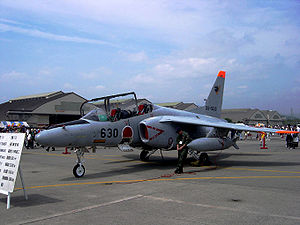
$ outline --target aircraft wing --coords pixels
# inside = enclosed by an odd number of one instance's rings
[[[211,121],[195,117],[177,116],[162,116],[162,117],[159,122],[163,123],[170,122],[176,123],[187,124],[203,126],[219,128],[234,130],[245,131],[259,132],[286,133],[298,133],[298,132],[282,130],[267,128],[261,128],[253,127],[241,124],[236,124],[225,122],[226,121],[216,120],[214,122],[213,118]]]

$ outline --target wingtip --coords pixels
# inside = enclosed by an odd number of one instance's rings
[[[219,71],[218,76],[219,77],[225,78],[225,76],[226,72],[224,71]]]
[[[300,132],[296,131],[280,130],[275,132],[275,133],[282,134],[291,134],[300,133]]]

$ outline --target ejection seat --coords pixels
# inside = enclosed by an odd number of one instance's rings
[[[145,107],[143,103],[142,105],[139,105],[138,108],[138,115],[143,115],[145,113],[144,110]]]
[[[121,109],[119,108],[115,109],[113,109],[111,110],[110,119],[112,122],[117,121],[120,119],[120,115]]]
[[[150,112],[152,112],[153,108],[151,104],[142,104],[138,106],[138,115],[142,115],[146,114]]]

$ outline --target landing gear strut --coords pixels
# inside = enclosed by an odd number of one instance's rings
[[[156,149],[155,149],[151,151],[146,150],[142,150],[141,154],[140,152],[140,157],[141,161],[148,161],[150,156],[156,152],[158,150]]]
[[[73,171],[73,175],[77,178],[83,177],[85,173],[85,167],[83,165],[83,159],[82,159],[84,155],[84,154],[87,150],[84,148],[79,148],[75,151],[77,158],[77,164],[74,166]]]

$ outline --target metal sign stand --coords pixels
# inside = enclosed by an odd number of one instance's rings
[[[22,185],[24,196],[27,201],[28,199],[28,197],[26,193],[24,181],[22,173],[21,167],[19,166],[18,170]],[[10,204],[11,192],[8,192],[7,197],[7,209],[11,208],[10,207]]]

